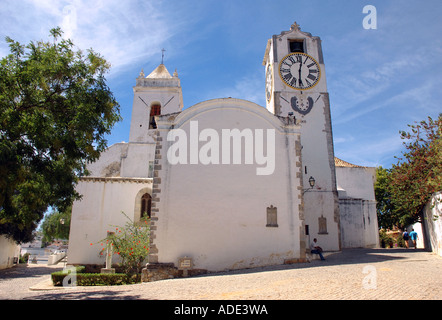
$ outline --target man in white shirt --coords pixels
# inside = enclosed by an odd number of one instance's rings
[[[322,254],[322,248],[318,245],[317,240],[318,239],[314,238],[310,245],[311,253],[319,255],[321,260],[325,260],[325,259]]]

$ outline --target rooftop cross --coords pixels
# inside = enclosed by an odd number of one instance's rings
[[[162,60],[161,64],[163,64],[164,60],[164,52],[166,51],[164,48],[160,51],[162,51]]]
[[[295,21],[293,25],[292,23],[291,29],[297,31],[301,29],[299,24],[296,22]]]

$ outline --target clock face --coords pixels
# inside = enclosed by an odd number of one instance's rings
[[[268,64],[266,70],[266,95],[267,101],[270,101],[272,92],[273,82],[272,69],[271,64]]]
[[[297,52],[295,53],[291,53],[285,56],[281,61],[279,65],[279,74],[284,83],[290,87],[299,90],[307,90],[313,88],[319,81],[321,73],[319,65],[315,59],[308,55],[304,53]]]

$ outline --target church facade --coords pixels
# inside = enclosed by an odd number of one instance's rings
[[[162,63],[147,76],[141,71],[135,86],[129,142],[114,144],[102,153],[98,161],[89,165],[90,176],[81,178],[76,190],[84,197],[73,204],[68,264],[102,264],[95,243],[105,237],[111,226],[125,225],[125,218],[122,211],[136,222],[148,215],[151,222],[150,264],[173,263],[176,267],[181,257],[191,258],[193,268],[215,271],[306,261],[310,241],[317,237],[325,251],[338,251],[346,247],[377,247],[377,223],[373,188],[374,170],[349,164],[336,158],[334,154],[330,107],[320,38],[300,30],[296,22],[291,29],[269,39],[264,55],[266,108],[246,100],[227,98],[209,100],[184,109],[180,80],[176,72],[172,76]]]

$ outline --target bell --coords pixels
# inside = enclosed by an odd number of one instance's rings
[[[155,118],[153,117],[151,117],[151,120],[149,124],[150,126],[150,128],[155,129],[157,128],[156,121],[155,123]]]
[[[304,53],[303,42],[297,41],[293,41],[291,42],[290,43],[290,52],[299,52]]]

